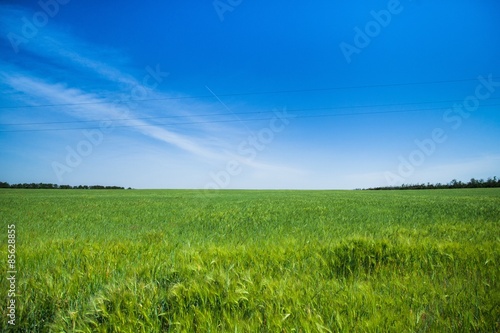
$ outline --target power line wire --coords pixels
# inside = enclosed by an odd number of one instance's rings
[[[0,124],[0,126],[17,126],[40,125],[61,124],[86,123],[108,121],[117,121],[140,120],[166,119],[202,117],[228,116],[232,114],[225,113],[215,113],[213,114],[205,114],[183,115],[173,115],[165,116],[145,117],[129,118],[107,119],[82,120],[66,121],[43,122],[23,123],[10,123]],[[364,105],[346,106],[299,109],[290,109],[287,111],[294,112],[328,110],[347,109],[370,108],[382,107],[401,106],[409,105],[426,104],[453,103],[460,102],[464,100],[446,100],[444,101],[434,101],[416,102],[402,103],[382,104]],[[233,115],[244,115],[268,113],[270,111],[254,111],[250,112],[232,112]],[[488,100],[500,100],[500,98],[491,98]],[[443,109],[439,107],[435,109]],[[487,104],[482,106],[488,106]],[[429,108],[424,110],[430,110]]]
[[[292,93],[324,91],[338,90],[359,89],[369,88],[390,87],[400,86],[423,85],[432,84],[453,83],[473,81],[477,81],[477,78],[472,79],[467,79],[447,80],[422,82],[400,83],[370,85],[348,86],[340,87],[320,88],[285,90],[251,92],[218,94],[219,97],[246,96],[251,95],[281,94]],[[94,102],[68,103],[61,103],[37,105],[9,106],[1,106],[0,109],[40,108],[47,107],[70,106],[89,105],[93,105],[117,103],[117,101],[98,101]],[[143,99],[132,99],[125,101],[118,101],[118,103],[129,102],[142,102],[167,100],[192,99],[213,98],[213,95],[200,95],[196,96],[189,96],[167,97]],[[492,80],[500,79],[500,77],[491,77]]]
[[[382,111],[374,112],[351,113],[337,114],[308,115],[302,116],[293,116],[292,118],[297,118],[301,119],[308,118],[320,118],[333,117],[348,116],[369,115],[412,112],[435,110],[442,110],[449,109],[449,107],[441,107],[439,108],[433,108],[405,110]],[[199,121],[195,122],[174,123],[154,124],[126,125],[111,126],[117,128],[144,127],[169,126],[190,125],[212,123],[224,123],[237,122],[241,120],[230,119],[230,120]],[[36,132],[57,131],[80,130],[85,130],[100,129],[100,127],[82,127],[78,128],[66,128],[44,129],[9,130],[4,131],[0,131],[0,133],[12,132]],[[272,120],[276,118],[267,118],[255,118],[242,120],[247,122],[254,121]],[[494,104],[490,105],[485,105],[482,107],[496,106],[500,106],[500,104]],[[287,110],[291,112],[295,112],[298,110]],[[301,110],[306,112],[306,109]]]

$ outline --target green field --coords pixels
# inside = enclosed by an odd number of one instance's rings
[[[500,326],[500,189],[423,190],[419,191],[219,191],[209,192],[170,190],[0,190],[2,276],[0,288],[4,300],[0,332],[355,332],[499,332]],[[7,324],[7,253],[7,227],[11,223],[16,225],[16,327]]]

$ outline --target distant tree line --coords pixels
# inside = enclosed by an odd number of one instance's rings
[[[73,186],[69,185],[62,185],[47,183],[30,183],[10,184],[6,182],[0,182],[0,188],[28,189],[124,189],[124,187],[114,186],[90,185],[92,186],[84,185]]]
[[[478,179],[473,178],[468,182],[464,183],[455,179],[450,182],[446,184],[437,183],[435,184],[425,183],[419,184],[403,184],[400,186],[378,187],[366,189],[369,190],[403,190],[426,189],[443,189],[466,188],[487,188],[500,187],[500,180],[495,177],[486,179],[486,181],[482,179],[476,180]]]

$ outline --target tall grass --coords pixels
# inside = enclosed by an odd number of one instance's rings
[[[349,191],[221,191],[202,194],[196,191],[0,190],[1,244],[6,244],[8,224],[16,223],[18,272],[17,321],[15,329],[6,323],[6,306],[2,307],[1,332],[26,332],[494,332],[500,330],[500,238],[500,189],[453,190],[379,192]],[[8,280],[1,279],[0,290],[8,291]],[[1,257],[7,259],[6,246],[2,246]],[[2,277],[8,268],[6,264],[0,267]]]

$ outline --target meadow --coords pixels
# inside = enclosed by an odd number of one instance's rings
[[[204,192],[191,190],[25,190],[1,189],[0,194],[1,294],[4,300],[1,311],[0,332],[399,332],[499,332],[500,326],[500,189],[409,190],[405,191],[222,191]],[[16,225],[16,326],[8,325],[6,295],[9,288],[7,277],[7,225]]]

